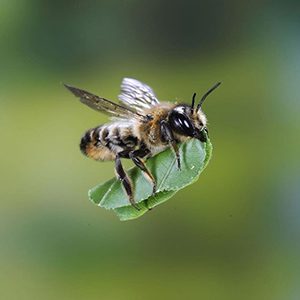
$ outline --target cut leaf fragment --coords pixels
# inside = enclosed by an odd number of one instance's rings
[[[211,156],[212,146],[208,138],[206,143],[202,143],[198,140],[190,138],[187,142],[180,144],[179,151],[181,162],[181,169],[179,170],[177,166],[177,162],[174,154],[170,148],[147,160],[147,166],[154,176],[157,183],[157,192],[152,196],[152,185],[145,178],[140,170],[136,167],[129,169],[128,174],[133,183],[134,189],[134,198],[140,209],[139,211],[131,206],[127,196],[123,189],[119,180],[114,178],[89,190],[89,198],[96,204],[107,209],[113,209],[121,220],[128,220],[138,218],[150,209],[166,201],[170,198],[179,190],[196,181],[206,166]]]

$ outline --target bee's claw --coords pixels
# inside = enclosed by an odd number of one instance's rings
[[[132,207],[133,207],[137,210],[139,211],[142,209],[140,208],[139,208],[137,204],[135,202],[131,201],[130,200]]]
[[[140,211],[141,209],[135,201],[132,195],[131,197],[130,195],[129,200],[129,201],[132,207],[133,207],[137,210]]]
[[[156,192],[156,188],[157,190],[155,182],[153,185],[152,194],[153,196]]]
[[[152,210],[152,208],[148,206],[148,200],[146,200],[145,203],[145,205],[148,210],[148,211]]]
[[[177,166],[179,171],[181,171],[181,166],[180,159],[178,159],[177,162]]]

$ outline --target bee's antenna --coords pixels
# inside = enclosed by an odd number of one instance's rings
[[[192,97],[191,111],[192,115],[194,113],[194,109],[195,101],[196,93],[194,93]]]
[[[220,86],[221,82],[219,82],[217,83],[206,92],[202,97],[198,105],[197,106],[197,112],[200,109],[203,103],[209,94],[214,91],[214,90]]]

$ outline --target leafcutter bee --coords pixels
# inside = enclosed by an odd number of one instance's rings
[[[206,142],[207,124],[207,120],[205,115],[202,110],[202,105],[208,95],[218,87],[221,83],[217,83],[204,94],[196,106],[195,104],[196,94],[193,94],[191,105],[183,104],[177,104],[169,102],[160,102],[151,88],[147,85],[134,79],[128,78],[124,78],[121,85],[121,92],[119,96],[120,104],[115,103],[86,91],[69,85],[65,85],[80,101],[95,110],[108,114],[111,118],[111,122],[87,130],[81,139],[80,146],[82,153],[88,157],[98,161],[105,161],[110,160],[115,162],[115,169],[117,176],[121,181],[125,191],[132,206],[139,210],[133,196],[133,187],[132,182],[123,167],[121,161],[122,158],[131,159],[136,166],[141,169],[146,178],[153,184],[153,194],[156,190],[156,183],[155,179],[145,164],[146,160],[169,147],[171,147],[176,155],[178,168],[180,171],[180,158],[178,150],[178,143],[183,142],[190,138],[196,138],[203,142]]]

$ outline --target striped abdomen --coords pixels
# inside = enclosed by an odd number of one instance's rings
[[[83,154],[93,159],[98,160],[114,160],[116,155],[124,151],[131,151],[135,149],[138,144],[138,139],[134,133],[134,129],[132,124],[128,122],[116,122],[109,124],[105,124],[87,131],[82,138],[80,144],[80,148]]]

